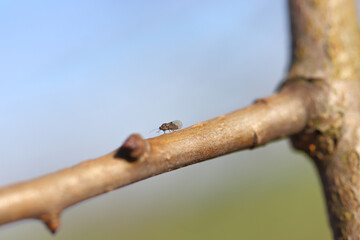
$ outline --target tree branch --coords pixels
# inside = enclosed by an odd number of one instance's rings
[[[321,96],[314,91],[307,88],[307,84],[290,84],[278,93],[266,99],[259,100],[249,107],[216,118],[172,133],[145,140],[138,134],[131,135],[120,148],[106,155],[96,159],[83,162],[73,167],[29,181],[10,186],[0,189],[0,225],[22,219],[35,218],[42,220],[53,233],[60,227],[60,214],[64,209],[81,201],[135,182],[147,178],[242,149],[252,148],[265,144],[270,141],[291,135],[300,131],[306,126],[312,107],[312,96]]]

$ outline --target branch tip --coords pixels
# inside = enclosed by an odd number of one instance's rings
[[[146,143],[144,139],[142,138],[140,134],[131,134],[126,140],[123,144],[118,150],[115,154],[114,158],[122,158],[130,162],[133,162],[137,160],[145,153],[146,147]]]

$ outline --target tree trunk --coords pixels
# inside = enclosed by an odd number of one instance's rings
[[[314,161],[322,181],[331,226],[333,231],[334,239],[360,239],[360,164],[359,160],[360,148],[360,81],[360,44],[355,2],[351,0],[329,0],[325,1],[305,0],[290,0],[289,5],[291,22],[292,44],[292,61],[288,76],[288,80],[285,85],[295,82],[307,82],[318,88],[322,89],[323,97],[322,101],[315,101],[313,105],[315,114],[310,119],[305,129],[300,133],[292,137],[294,147],[305,151]]]

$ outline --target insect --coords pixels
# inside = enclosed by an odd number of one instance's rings
[[[177,130],[182,128],[183,126],[182,122],[179,120],[176,120],[172,121],[168,123],[164,123],[159,127],[159,131],[163,131],[164,133],[164,135],[167,130],[169,131],[169,132]]]

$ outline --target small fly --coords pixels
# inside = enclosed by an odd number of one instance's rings
[[[175,120],[173,121],[172,121],[168,123],[164,123],[159,127],[159,131],[163,131],[165,135],[166,130],[167,131],[169,131],[169,132],[177,130],[182,128],[183,126],[182,122],[179,120]]]

